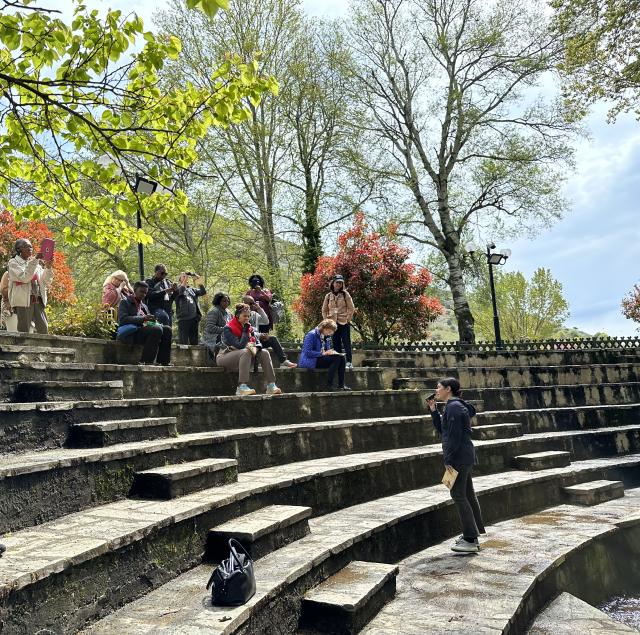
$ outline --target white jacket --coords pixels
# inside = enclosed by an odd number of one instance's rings
[[[17,255],[8,261],[9,283],[9,301],[12,307],[26,307],[30,306],[31,291],[31,281],[35,273],[40,288],[43,304],[47,305],[47,288],[51,283],[53,279],[53,271],[49,268],[43,268],[39,263],[38,259],[34,257],[28,260],[24,260],[21,256]]]

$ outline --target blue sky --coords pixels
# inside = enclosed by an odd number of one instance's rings
[[[572,204],[572,209],[563,220],[533,238],[522,239],[503,246],[511,248],[513,253],[505,267],[509,270],[519,270],[529,276],[539,265],[550,268],[553,274],[563,285],[571,310],[568,326],[575,326],[588,332],[604,331],[611,335],[632,335],[636,333],[636,324],[625,319],[620,312],[620,300],[640,278],[640,123],[631,116],[621,116],[615,124],[606,124],[607,107],[603,104],[595,108],[585,123],[591,137],[578,145],[576,172],[569,176],[565,194]],[[99,8],[113,7],[136,12],[151,26],[153,12],[167,4],[165,0],[87,0],[86,5]],[[304,8],[313,15],[339,16],[345,13],[346,0],[303,0]]]

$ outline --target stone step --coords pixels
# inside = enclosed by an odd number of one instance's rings
[[[379,357],[371,358],[369,357],[364,359],[362,363],[363,367],[369,367],[378,368],[382,367],[397,368],[418,368],[418,367],[415,357]]]
[[[516,456],[514,459],[515,468],[528,471],[536,471],[568,466],[571,462],[571,453],[567,451],[546,451]]]
[[[14,388],[11,400],[18,403],[34,403],[48,401],[74,401],[97,400],[101,399],[110,400],[123,398],[123,380],[113,380],[111,381],[38,381],[18,382]]]
[[[302,602],[300,625],[303,629],[311,629],[316,632],[338,635],[355,635],[378,613],[380,609],[394,597],[396,592],[396,579],[399,569],[394,565],[373,562],[353,561],[343,569],[306,593]]]
[[[131,419],[111,421],[104,421],[75,424],[71,425],[68,446],[76,448],[88,448],[105,447],[117,444],[156,439],[162,439],[170,437],[177,437],[177,419],[173,417],[157,417],[155,418]]]
[[[499,424],[476,426],[472,426],[472,438],[475,440],[490,440],[514,438],[523,436],[522,425],[518,423],[502,423],[504,424]]]
[[[245,548],[254,560],[258,559],[278,549],[307,535],[310,531],[308,521],[313,511],[310,507],[283,505],[271,505],[237,518],[228,521],[209,530],[205,555],[206,559],[217,563],[228,556],[229,550],[228,543],[231,538],[238,540]]]
[[[28,363],[39,362],[73,362],[75,358],[76,352],[73,348],[43,347],[23,345],[0,344],[0,360],[7,361],[15,361]]]
[[[562,488],[571,503],[587,506],[595,505],[624,496],[624,485],[622,481],[596,480]]]
[[[259,593],[246,604],[237,608],[213,607],[206,601],[203,589],[211,572],[210,565],[196,567],[101,620],[82,633],[108,635],[129,632],[134,624],[136,635],[151,635],[157,633],[204,633],[220,635],[234,633],[270,632],[269,625],[290,624],[288,632],[294,631],[300,605],[296,598],[355,559],[398,561],[447,537],[447,552],[453,535],[459,531],[459,522],[448,491],[440,484],[427,488],[410,491],[342,509],[310,521],[311,534],[257,561],[255,567]],[[532,512],[545,506],[561,504],[560,484],[622,469],[626,477],[637,480],[638,455],[633,460],[628,457],[574,464],[551,475],[512,472],[473,478],[487,524],[501,519]],[[379,629],[378,634],[447,632],[446,628],[432,631],[397,627],[393,629]],[[472,605],[478,602],[477,590],[481,583],[465,592],[469,608],[464,614],[473,617]],[[638,504],[629,495],[623,510],[606,516],[609,524]],[[470,567],[469,559],[444,556],[439,560],[446,565]],[[422,599],[439,588],[435,583],[418,589]],[[522,530],[513,536],[523,555]],[[410,617],[424,616],[430,610],[416,612],[415,600]],[[27,611],[18,614],[21,619],[34,619],[34,614]],[[486,575],[484,567],[476,570],[475,565],[483,563],[480,558],[474,559],[474,570]],[[433,563],[428,560],[421,564],[426,575]],[[459,586],[464,577],[461,573],[451,583]],[[109,606],[110,598],[105,597],[101,607]],[[469,628],[459,632],[476,633],[477,629]],[[118,576],[125,574],[124,567],[119,567]],[[45,582],[37,579],[31,587]],[[548,526],[541,536],[549,536]],[[200,495],[198,505],[204,504]]]
[[[134,413],[135,418],[163,417],[172,416],[178,418],[178,430],[181,434],[248,427],[295,424],[327,420],[343,420],[379,417],[381,413],[391,413],[397,416],[412,416],[426,414],[427,408],[423,393],[414,390],[398,391],[385,390],[326,393],[292,393],[275,396],[236,397],[232,396],[144,398],[133,399],[83,401],[60,403],[0,404],[0,433],[4,453],[46,447],[58,447],[67,441],[70,424],[127,419]]]
[[[636,487],[625,498],[611,501],[590,509],[588,514],[572,505],[551,506],[543,511],[525,513],[522,517],[503,521],[487,527],[488,538],[480,541],[482,550],[476,557],[458,556],[451,552],[452,538],[418,552],[399,562],[401,585],[397,594],[363,630],[360,635],[454,633],[461,634],[492,633],[526,634],[534,617],[564,588],[574,589],[587,597],[600,598],[623,589],[622,580],[638,579],[638,567],[629,564],[640,559],[640,518],[631,526],[623,527],[625,517],[640,504],[640,492]],[[605,629],[590,630],[587,616],[579,611],[564,613],[564,629],[551,622],[549,629],[533,631],[539,634],[567,634],[616,633]]]
[[[233,459],[219,459],[212,458],[155,468],[135,473],[132,494],[139,497],[153,499],[173,499],[194,492],[231,483],[237,481],[237,461]]]

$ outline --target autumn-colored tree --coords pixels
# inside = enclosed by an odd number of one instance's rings
[[[640,323],[640,284],[636,284],[632,290],[622,299],[622,313],[627,318]]]
[[[354,225],[338,238],[338,254],[319,258],[315,273],[304,275],[301,280],[301,294],[294,304],[294,309],[306,326],[316,324],[321,318],[321,307],[332,277],[342,273],[357,310],[352,324],[364,341],[380,344],[394,338],[416,341],[427,338],[429,324],[444,311],[439,300],[425,294],[432,278],[428,269],[407,262],[412,251],[398,243],[395,225],[390,225],[380,232],[372,231],[367,224],[363,214],[359,213],[355,218]]]
[[[0,271],[4,273],[9,258],[13,257],[15,241],[20,238],[28,238],[32,243],[36,254],[41,243],[44,238],[53,238],[53,234],[45,223],[34,221],[29,221],[17,223],[11,213],[5,210],[0,213]],[[49,296],[51,303],[59,305],[67,305],[75,302],[74,291],[74,283],[65,256],[62,252],[55,252],[52,266],[54,277]]]

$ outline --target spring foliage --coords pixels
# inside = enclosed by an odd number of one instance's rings
[[[395,225],[390,225],[380,232],[373,231],[368,227],[364,215],[360,213],[355,218],[354,225],[338,238],[338,253],[334,256],[323,256],[318,260],[315,273],[304,275],[301,280],[301,294],[294,305],[294,309],[306,326],[312,326],[321,319],[321,307],[332,277],[337,274],[343,275],[357,310],[352,324],[365,342],[383,343],[396,338],[417,341],[427,337],[429,324],[442,313],[442,306],[438,299],[425,295],[432,279],[429,270],[407,262],[412,251],[398,243]]]
[[[640,284],[636,284],[633,288],[622,300],[622,312],[625,317],[634,321],[640,323]]]

